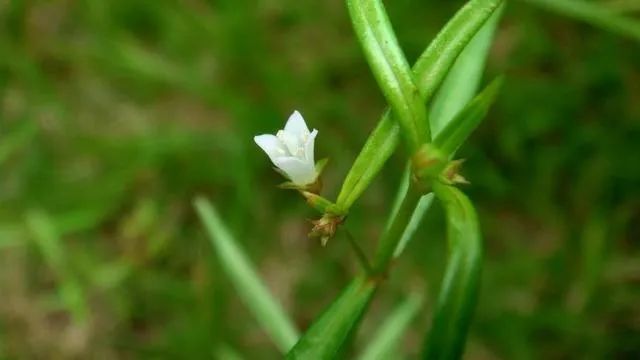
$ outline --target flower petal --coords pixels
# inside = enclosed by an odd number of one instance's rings
[[[297,137],[301,137],[309,135],[309,130],[304,119],[300,113],[297,110],[292,113],[288,119],[284,129],[285,132],[293,133]]]
[[[314,182],[317,176],[314,165],[294,157],[280,157],[273,163],[279,168],[286,173],[291,181],[297,185],[307,185]]]
[[[277,166],[276,159],[284,155],[283,146],[282,142],[275,136],[270,134],[265,134],[263,135],[259,135],[254,137],[254,141],[269,157],[272,162]]]
[[[318,133],[318,130],[314,129],[313,130],[308,137],[306,143],[304,144],[305,148],[305,156],[306,160],[315,166],[314,147],[315,139]]]
[[[294,134],[285,130],[280,130],[276,136],[280,141],[287,152],[286,156],[297,156],[298,152],[298,149],[301,145],[298,137]]]

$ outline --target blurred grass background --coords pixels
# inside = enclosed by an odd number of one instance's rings
[[[241,303],[219,265],[190,204],[196,194],[205,194],[214,202],[276,296],[303,330],[355,273],[356,265],[345,239],[335,238],[325,249],[307,239],[308,219],[316,216],[296,194],[274,188],[282,180],[252,141],[253,135],[278,130],[294,108],[302,112],[310,126],[320,129],[315,153],[332,158],[325,175],[325,195],[334,198],[341,181],[385,105],[357,45],[342,1],[137,0],[81,1],[8,0],[0,3],[0,358],[230,358],[233,351],[251,359],[278,358],[276,350]],[[486,258],[482,292],[465,357],[472,359],[639,358],[640,354],[640,50],[639,43],[514,1],[507,8],[488,62],[487,78],[504,73],[507,80],[497,104],[459,156],[467,158],[464,171],[473,184],[465,189],[477,205],[485,236]],[[441,209],[435,206],[374,303],[353,346],[360,348],[394,306],[410,294],[425,294],[425,305],[403,342],[402,355],[417,355],[441,277],[445,250]],[[463,1],[398,0],[385,2],[401,43],[412,61]],[[353,210],[347,226],[369,251],[383,225],[403,166],[396,156]]]

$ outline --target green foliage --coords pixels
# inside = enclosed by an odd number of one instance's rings
[[[0,3],[0,358],[277,358],[280,352],[239,297],[192,206],[194,196],[201,193],[217,205],[227,228],[299,329],[307,329],[359,268],[341,234],[324,248],[305,237],[315,213],[296,194],[274,188],[281,180],[251,140],[252,136],[277,130],[291,111],[298,108],[319,132],[316,155],[332,159],[325,171],[323,196],[331,201],[386,105],[354,37],[343,1],[315,2],[190,1],[140,0],[80,1],[14,1]],[[638,228],[640,172],[632,160],[640,158],[637,66],[640,54],[635,38],[561,11],[546,12],[532,2],[509,1],[485,63],[468,62],[486,71],[487,80],[505,73],[502,92],[486,118],[455,156],[467,159],[461,172],[472,184],[462,188],[476,206],[486,245],[478,308],[469,331],[466,358],[637,358],[638,351]],[[400,241],[402,253],[343,352],[345,358],[358,357],[408,293],[425,293],[425,304],[406,331],[393,355],[416,359],[433,311],[446,263],[442,207],[434,205],[423,218],[416,209],[404,234],[413,233],[413,242]],[[363,163],[342,199],[349,214],[345,225],[370,257],[384,228],[406,161],[402,150],[392,156],[400,140],[400,126],[390,118],[388,134],[369,147],[384,156]],[[384,1],[399,44],[411,64],[465,1]],[[443,91],[469,48],[469,44],[431,96],[430,120],[452,118],[459,110],[442,107],[448,115],[436,115],[439,101],[465,106],[478,89]],[[43,255],[34,230],[41,219],[55,236],[65,269],[55,270]],[[597,16],[638,21],[636,1],[583,1],[571,6],[607,5]],[[79,322],[62,294],[69,278],[82,291],[87,320]],[[474,87],[481,83],[478,73],[455,82]]]
[[[502,0],[471,0],[464,5],[446,24],[417,60],[414,69],[419,88],[424,99],[430,101],[447,76],[449,71],[468,44],[503,2]],[[474,77],[470,77],[470,84],[473,84]]]
[[[413,68],[413,77],[416,81],[423,102],[428,102],[444,80],[448,72],[455,62],[457,58],[479,29],[485,23],[501,2],[501,0],[475,0],[470,2],[457,13],[438,34],[422,54]],[[336,202],[339,208],[345,213],[371,182],[391,155],[395,151],[400,133],[390,111],[386,111],[383,115],[377,126],[370,135],[346,176]],[[392,38],[390,27],[386,25],[387,37]],[[395,58],[399,50],[393,50],[391,57]],[[366,33],[365,28],[360,31]],[[414,143],[413,150],[417,149]],[[373,64],[381,63],[379,60]],[[387,40],[392,44],[393,40]]]
[[[434,144],[447,155],[453,155],[458,149],[467,139],[480,123],[486,115],[490,107],[493,103],[501,86],[502,82],[500,79],[496,79],[490,84],[449,121],[434,139]]]
[[[421,304],[421,300],[419,296],[413,295],[409,295],[389,316],[379,327],[379,329],[375,336],[369,340],[369,344],[358,359],[363,360],[380,360],[393,358],[398,350],[402,337],[407,330],[411,322],[417,316]]]
[[[430,124],[434,134],[434,139],[440,132],[477,93],[485,68],[487,58],[500,20],[504,9],[504,4],[496,10],[469,42],[453,64],[433,99],[430,115]]]
[[[462,357],[467,333],[478,295],[482,254],[481,234],[475,210],[467,197],[456,188],[435,183],[434,188],[436,196],[442,203],[445,209],[447,221],[447,231],[448,255],[447,264],[434,314],[433,322],[428,335],[423,355],[423,359],[458,359]]]
[[[305,333],[287,355],[287,359],[333,359],[339,354],[345,343],[363,315],[378,285],[366,276],[357,276],[343,291]]]
[[[336,204],[343,213],[347,213],[350,208],[370,184],[394,151],[399,143],[400,134],[399,127],[392,118],[390,111],[386,111],[379,123],[369,136],[360,153],[346,176],[343,184],[337,199]]]
[[[381,3],[376,1],[370,2],[348,1],[352,22],[357,35],[380,86],[391,106],[392,112],[399,117],[398,121],[405,136],[412,160],[412,177],[423,177],[422,169],[415,169],[416,159],[425,148],[433,148],[429,143],[430,135],[423,125],[425,120],[424,107],[415,97],[419,93],[415,86],[406,61],[400,50]],[[369,299],[368,295],[356,296],[355,305],[350,305],[349,295],[344,295],[347,300],[338,299],[312,326],[302,337],[290,355],[294,357],[333,358],[355,328]],[[372,282],[377,284],[379,278],[387,275],[392,260],[415,229],[414,214],[418,219],[429,204],[420,204],[421,196],[418,189],[407,189],[401,182],[399,201],[394,207],[388,224],[380,239],[371,268],[354,241],[350,239]],[[455,129],[447,128],[442,133],[445,140],[438,143],[446,155],[452,154],[462,143],[486,113],[495,96],[498,86],[494,84],[453,118],[450,124]],[[469,322],[457,320],[457,311],[448,311],[447,307],[457,305],[445,304],[436,315],[440,322],[459,322],[453,343],[446,337],[434,345],[445,347],[445,355],[460,356]],[[476,33],[468,33],[467,27],[444,28],[446,33],[436,38],[436,46],[441,36],[449,36],[462,38],[453,48],[438,55],[446,59],[433,61],[439,63],[457,57],[474,37]],[[462,10],[463,16],[482,24],[489,18],[500,2],[493,3],[480,1],[469,5],[473,9],[469,14]],[[467,304],[472,304],[475,297],[475,284],[461,280],[456,283],[461,289],[461,295],[469,298]],[[447,267],[448,273],[457,271],[457,253]],[[422,63],[417,64],[431,70],[425,63],[430,63],[429,47]],[[433,181],[444,167],[424,180]],[[378,163],[376,154],[371,158],[360,156],[364,159]],[[465,250],[456,248],[453,252],[464,254]],[[340,324],[333,329],[325,324]],[[344,209],[339,199],[336,207]],[[427,165],[433,161],[419,160]],[[474,71],[464,68],[458,71]],[[466,308],[459,312],[470,312]],[[350,294],[349,287],[344,293]],[[372,284],[371,295],[375,288]],[[353,167],[358,167],[357,160]],[[463,35],[455,34],[457,30]],[[421,138],[420,133],[427,135]],[[452,301],[446,296],[446,301]]]
[[[399,46],[383,5],[380,0],[348,0],[347,2],[355,32],[369,62],[374,75],[389,104],[391,109],[407,140],[407,144],[413,153],[421,143],[430,138],[427,124],[426,111],[413,78],[408,62]]]
[[[244,302],[251,310],[253,314],[281,351],[286,352],[295,344],[299,336],[297,331],[291,321],[263,283],[250,264],[244,253],[238,246],[211,204],[202,198],[197,198],[194,203],[199,215],[205,226],[220,261],[227,274],[231,279]]]

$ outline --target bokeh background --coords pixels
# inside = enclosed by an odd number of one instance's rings
[[[357,265],[344,239],[336,238],[325,249],[305,237],[314,214],[295,193],[275,188],[282,180],[252,140],[253,135],[278,130],[294,108],[302,112],[311,126],[320,130],[315,153],[331,159],[325,175],[325,196],[335,198],[339,185],[385,105],[353,35],[343,1],[138,0],[78,1],[0,0],[0,359],[122,358],[230,358],[234,352],[248,359],[277,358],[279,354],[239,299],[220,266],[190,203],[198,193],[210,197],[271,289],[300,328],[305,329],[356,272]],[[496,105],[459,155],[467,160],[463,173],[473,183],[465,189],[477,206],[485,239],[486,255],[482,290],[466,353],[468,359],[638,359],[640,352],[640,42],[514,1],[508,5],[489,58],[484,82],[502,73],[507,79]],[[401,353],[409,358],[418,354],[442,273],[445,251],[442,211],[437,205],[428,214],[415,239],[376,298],[352,347],[359,350],[392,308],[410,293],[424,295],[423,308],[405,337]],[[409,59],[413,61],[463,1],[386,1],[394,27]],[[395,156],[353,209],[348,226],[367,251],[373,250],[402,172],[402,158]]]

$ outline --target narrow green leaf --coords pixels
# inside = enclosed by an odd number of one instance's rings
[[[631,37],[640,42],[640,21],[634,19],[614,12],[604,5],[592,1],[570,0],[523,0],[529,3],[559,14],[577,19],[621,35]]]
[[[502,78],[498,78],[493,81],[445,126],[438,134],[434,140],[434,144],[442,151],[452,155],[467,139],[485,117],[491,105],[492,105],[501,86],[502,82]]]
[[[241,298],[263,328],[282,352],[288,351],[295,343],[299,337],[298,332],[289,318],[261,280],[242,249],[238,247],[237,243],[228,230],[210,202],[203,198],[196,198],[194,205],[205,227],[223,268],[232,281]]]
[[[373,261],[373,269],[374,273],[383,274],[387,272],[391,261],[392,260],[409,222],[422,196],[414,189],[410,187],[396,211],[391,218],[392,219],[383,233],[380,239]]]
[[[360,357],[360,360],[383,360],[396,358],[399,356],[395,353],[403,336],[410,324],[417,314],[420,308],[422,301],[420,297],[416,295],[411,295],[395,309],[391,315],[382,324],[377,332],[370,341],[368,346]]]
[[[437,35],[417,61],[414,68],[419,89],[425,101],[429,101],[440,87],[452,66],[458,57],[475,35],[503,2],[502,0],[472,0],[462,7]]]
[[[489,51],[491,47],[496,29],[504,8],[503,4],[492,15],[467,45],[454,63],[434,97],[430,114],[430,122],[434,138],[476,94],[481,81]]]
[[[407,164],[404,171],[399,183],[389,215],[385,224],[384,231],[388,231],[392,224],[393,219],[395,218],[409,189],[410,184],[411,180],[411,173],[410,164]]]
[[[414,236],[421,222],[429,208],[430,208],[434,197],[432,192],[428,194],[424,195],[420,198],[416,207],[413,212],[397,245],[394,251],[393,257],[396,258],[403,252],[409,242]]]
[[[370,135],[346,176],[336,201],[336,204],[342,213],[347,213],[352,205],[360,196],[369,185],[373,179],[380,171],[385,163],[397,147],[400,138],[399,127],[391,115],[388,109],[376,127]]]
[[[413,79],[413,73],[399,45],[390,23],[381,0],[347,0],[348,6],[355,32],[360,42],[373,73],[389,104],[409,144],[409,148],[414,150],[430,136],[426,133],[426,109]]]
[[[460,54],[478,31],[503,1],[499,0],[474,0],[465,5],[447,24],[421,56],[412,70],[417,83],[423,102],[428,102],[439,87]],[[368,186],[397,147],[400,135],[399,126],[389,110],[386,110],[377,126],[370,135],[360,153],[354,162],[344,181],[336,202],[343,213],[347,212]],[[477,56],[484,58],[489,47],[477,46],[478,54],[470,53],[469,57]],[[485,50],[484,54],[480,54],[480,50]],[[478,77],[471,74],[471,79]]]
[[[482,252],[481,236],[475,210],[467,197],[455,187],[434,183],[434,191],[437,197],[443,204],[447,216],[448,260],[435,311],[431,328],[427,338],[423,355],[423,359],[458,359],[462,356],[467,333],[477,298],[481,270]]]
[[[377,286],[375,282],[363,275],[354,279],[343,292],[310,327],[296,345],[287,355],[287,359],[307,359],[314,360],[335,359],[341,348],[356,326],[374,293]]]

